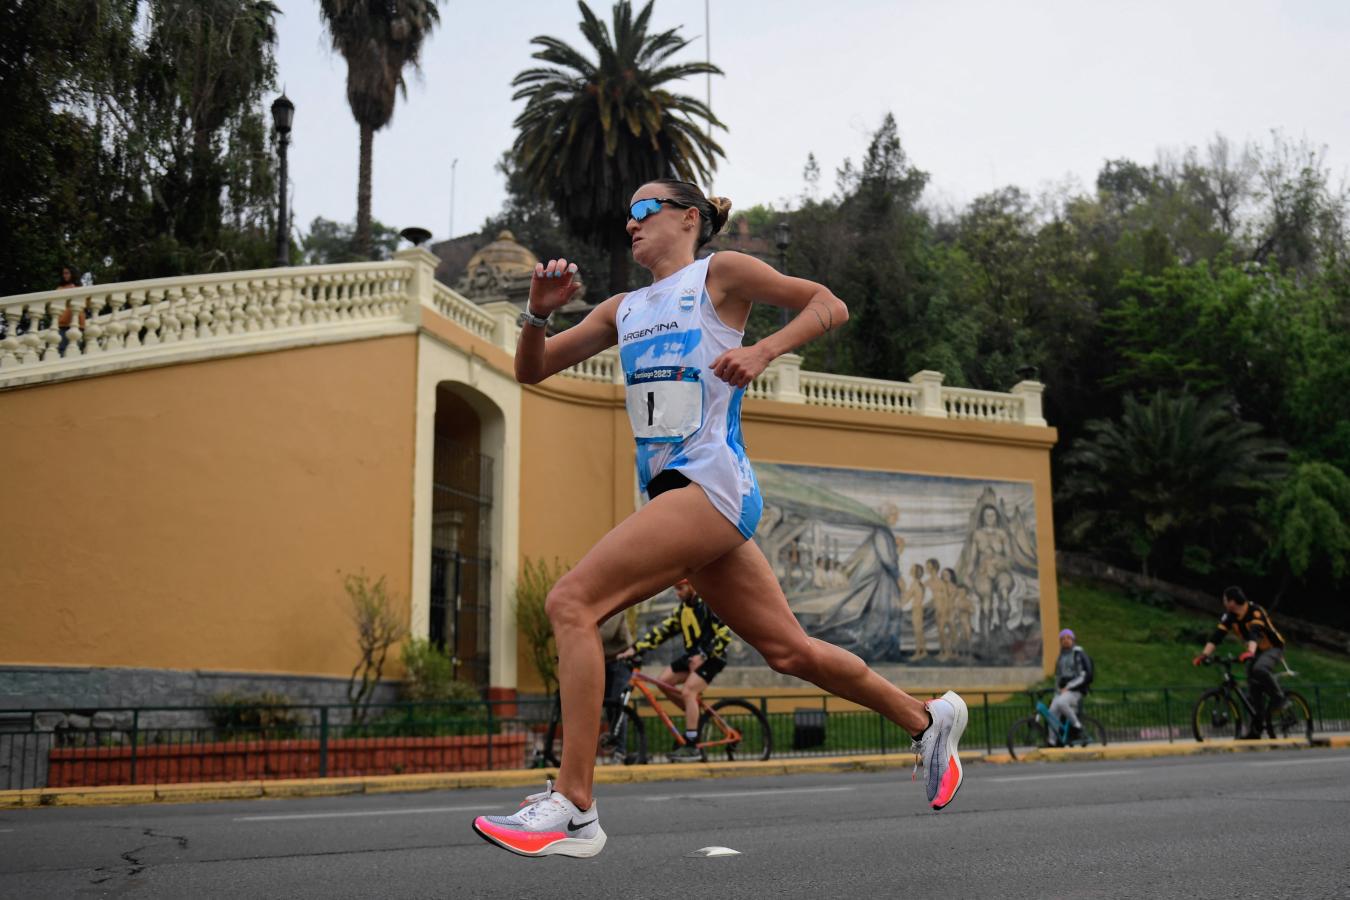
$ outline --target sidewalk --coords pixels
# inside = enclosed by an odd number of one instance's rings
[[[64,806],[128,805],[167,802],[206,802],[243,799],[313,797],[495,787],[536,786],[555,771],[546,768],[497,771],[341,778],[242,781],[214,783],[65,788],[40,788],[0,792],[0,809]],[[607,766],[596,769],[596,784],[632,783],[857,771],[880,771],[911,768],[916,760],[912,753],[878,755],[794,758],[780,760],[710,763],[654,764],[643,766]],[[1082,760],[1124,760],[1226,753],[1308,749],[1310,745],[1296,738],[1254,741],[1171,742],[1137,742],[1097,747],[1040,750],[1014,762],[1008,753],[962,752],[963,763],[1016,764],[1023,762],[1070,762]],[[1350,733],[1315,737],[1312,747],[1350,748]]]

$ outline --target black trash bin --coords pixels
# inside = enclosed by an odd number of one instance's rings
[[[824,746],[826,738],[826,726],[827,714],[824,710],[809,708],[796,708],[794,712],[794,729],[792,746],[794,750],[802,750],[816,748]]]

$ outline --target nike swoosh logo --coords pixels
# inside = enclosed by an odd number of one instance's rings
[[[570,832],[576,832],[594,823],[597,820],[593,819],[582,823],[577,823],[573,820],[569,819],[567,830]]]

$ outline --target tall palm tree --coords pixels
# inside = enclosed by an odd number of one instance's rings
[[[1070,510],[1066,532],[1070,539],[1094,541],[1102,549],[1127,552],[1139,559],[1144,575],[1149,575],[1149,561],[1159,557],[1194,570],[1210,565],[1214,549],[1232,548],[1245,536],[1260,536],[1267,531],[1258,504],[1277,486],[1286,469],[1283,446],[1261,435],[1260,426],[1237,418],[1229,409],[1230,399],[1218,394],[1202,401],[1191,395],[1172,396],[1160,391],[1145,402],[1127,395],[1119,420],[1092,420],[1085,425],[1086,434],[1065,457],[1067,473],[1061,489],[1063,505]]]
[[[515,123],[519,132],[513,148],[523,174],[539,196],[549,198],[566,226],[577,237],[608,249],[610,260],[609,284],[611,294],[627,289],[629,243],[624,230],[629,196],[636,187],[655,178],[672,176],[691,181],[708,179],[723,151],[710,135],[712,126],[724,127],[702,100],[670,91],[668,84],[693,75],[722,74],[720,68],[705,62],[674,63],[669,60],[691,43],[672,29],[651,35],[647,30],[654,3],[650,1],[634,16],[631,3],[621,0],[612,7],[612,32],[584,2],[579,2],[581,32],[594,53],[595,61],[558,38],[537,35],[531,42],[541,48],[531,56],[547,65],[521,71],[512,82],[518,89],[513,98],[528,101]]]
[[[334,49],[344,57],[348,66],[347,97],[353,116],[360,129],[360,153],[357,219],[355,247],[363,257],[369,257],[371,245],[371,172],[373,135],[391,121],[398,92],[407,93],[402,70],[408,66],[419,69],[421,49],[425,39],[439,22],[438,0],[319,0],[321,17],[329,31]]]

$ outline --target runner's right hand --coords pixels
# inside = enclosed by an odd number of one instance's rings
[[[537,316],[547,316],[563,306],[575,295],[582,285],[578,274],[578,266],[563,259],[554,259],[545,264],[541,262],[536,264],[531,284],[528,305],[531,312]]]

